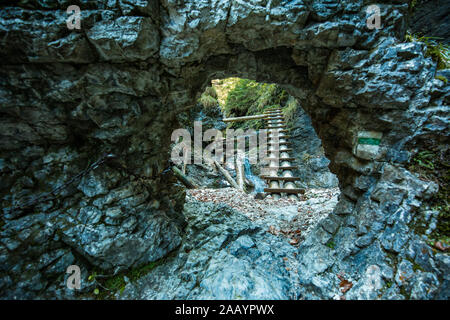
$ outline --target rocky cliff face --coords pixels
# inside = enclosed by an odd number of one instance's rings
[[[429,247],[424,236],[414,232],[416,223],[423,220],[424,202],[438,190],[435,183],[420,180],[405,168],[412,149],[420,146],[423,137],[448,141],[448,112],[449,86],[435,78],[436,64],[425,55],[421,43],[402,43],[406,25],[407,1],[380,1],[381,28],[369,30],[366,25],[366,1],[210,1],[206,0],[78,1],[81,9],[81,30],[69,30],[66,25],[68,1],[44,1],[22,1],[16,5],[3,5],[0,11],[1,73],[0,165],[2,209],[0,244],[0,295],[7,298],[66,297],[75,293],[65,289],[64,274],[67,265],[78,264],[83,271],[82,290],[89,290],[86,279],[91,269],[97,268],[109,274],[161,259],[181,244],[186,223],[182,210],[185,192],[175,183],[168,164],[171,131],[179,127],[176,114],[195,103],[197,94],[214,78],[235,76],[279,84],[298,100],[311,118],[342,193],[334,213],[320,223],[299,248],[297,256],[299,267],[298,292],[300,298],[327,298],[344,295],[348,298],[449,298],[449,256]],[[341,277],[354,284],[345,294],[340,290]]]
[[[436,0],[422,0],[418,2],[412,10],[413,11],[409,21],[409,28],[411,33],[432,37],[436,37],[441,38],[438,40],[450,45],[450,4],[448,1]]]
[[[299,167],[295,171],[295,175],[301,178],[300,184],[309,188],[332,188],[338,186],[338,180],[336,176],[330,172],[328,167],[330,162],[325,156],[321,140],[317,135],[312,125],[311,119],[308,115],[297,103],[292,97],[289,96],[288,105],[293,104],[295,107],[288,119],[287,123],[290,128],[290,132],[292,144],[293,152],[296,158],[295,164]]]
[[[284,299],[297,299],[300,291],[296,290],[298,284],[298,276],[294,271],[294,266],[299,263],[295,260],[296,249],[280,238],[266,232],[262,226],[254,224],[242,214],[226,205],[200,202],[188,197],[183,213],[189,221],[183,244],[174,257],[170,257],[165,263],[155,268],[153,272],[133,283],[127,284],[122,293],[117,293],[117,298],[126,299]]]

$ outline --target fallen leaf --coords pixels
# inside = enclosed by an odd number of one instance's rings
[[[345,294],[346,292],[352,288],[353,284],[353,283],[349,281],[344,279],[344,280],[341,281],[339,285],[341,288],[341,292]]]
[[[441,251],[445,251],[444,252],[448,250],[448,247],[444,247],[446,246],[440,241],[436,241],[438,242],[435,242],[434,247],[439,250]]]
[[[268,232],[274,235],[277,235],[278,233],[275,228],[274,226],[269,226]]]

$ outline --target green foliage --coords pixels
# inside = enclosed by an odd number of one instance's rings
[[[204,108],[210,108],[215,106],[218,105],[217,94],[216,90],[212,87],[207,87],[203,93],[202,94],[199,100],[199,103],[203,105]]]
[[[286,103],[285,107],[282,109],[286,123],[291,123],[294,119],[296,113],[299,107],[297,100],[292,97],[290,97]]]
[[[418,3],[418,0],[410,0],[409,3],[409,11],[412,12],[414,11]]]
[[[206,108],[210,108],[215,106],[219,103],[218,102],[214,97],[207,95],[203,94],[201,97],[199,102]]]
[[[240,79],[236,85],[234,89],[229,92],[224,108],[225,114],[228,116],[244,116],[248,114],[249,109],[255,105],[261,94],[261,89],[257,83],[251,80],[245,79]]]
[[[150,264],[145,264],[135,269],[131,270],[131,271],[129,274],[130,281],[135,281],[141,277],[147,274],[162,262],[162,260],[159,260],[159,261],[148,263]]]
[[[426,48],[425,56],[430,57],[437,63],[437,69],[443,69],[450,68],[450,46],[437,41],[436,40],[441,38],[435,37],[430,37],[414,35],[407,33],[404,39],[408,42],[421,42],[425,44],[427,49]]]
[[[435,78],[442,81],[446,84],[448,83],[448,79],[444,76],[442,75],[438,75],[436,76],[435,77]]]
[[[435,156],[435,155],[433,152],[425,150],[418,153],[417,154],[413,159],[414,162],[421,167],[433,170],[434,169],[434,165],[433,160]]]
[[[330,242],[327,242],[326,246],[327,246],[332,249],[335,249],[335,245],[336,246],[334,242],[332,241],[328,241]]]
[[[260,83],[247,79],[238,79],[233,89],[229,92],[223,108],[226,117],[237,117],[249,115],[254,115],[263,113],[267,109],[275,107],[279,107],[285,103],[288,97],[287,93],[275,84]],[[246,129],[250,128],[259,129],[265,126],[264,120],[253,120],[249,121],[231,123],[229,128],[239,128]]]
[[[90,276],[89,274],[88,281],[95,281],[97,276],[97,272],[93,272]]]
[[[240,78],[230,77],[232,78],[218,79],[212,80],[212,85],[214,88],[217,94],[218,98],[217,98],[221,107],[225,105],[229,92],[234,89],[237,83],[239,82]]]
[[[206,88],[203,94],[211,97],[215,99],[217,99],[218,96],[216,91],[214,87],[211,86]]]
[[[113,297],[114,294],[118,292],[122,293],[125,288],[126,284],[125,277],[127,277],[131,283],[147,274],[157,266],[163,263],[164,259],[160,259],[160,260],[146,264],[144,264],[134,269],[127,271],[121,273],[114,276],[107,277],[98,275],[98,271],[94,271],[88,278],[88,281],[93,281],[102,289],[96,288],[93,292],[97,299],[105,299]]]

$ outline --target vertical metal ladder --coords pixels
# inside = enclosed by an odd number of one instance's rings
[[[288,148],[289,144],[288,138],[290,137],[287,133],[286,125],[284,120],[284,116],[280,108],[276,108],[263,112],[268,116],[264,119],[268,122],[268,152],[269,156],[265,159],[269,162],[269,166],[264,170],[269,173],[260,177],[268,182],[269,188],[265,188],[264,191],[271,194],[273,198],[277,199],[286,194],[290,198],[297,199],[297,194],[301,194],[305,193],[305,190],[296,187],[295,182],[301,179],[298,177],[294,177],[292,171],[298,167],[290,164],[296,159],[289,156],[289,152],[293,152],[291,148]],[[278,137],[278,141],[276,141],[276,134]]]

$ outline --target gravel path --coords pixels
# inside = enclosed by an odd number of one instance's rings
[[[303,240],[313,227],[330,213],[331,213],[337,202],[339,193],[339,188],[315,189],[307,189],[304,195],[297,200],[282,198],[278,200],[271,199],[270,197],[262,200],[258,199],[254,199],[253,195],[247,194],[233,188],[224,188],[222,189],[192,189],[187,191],[187,197],[193,197],[198,200],[204,202],[224,203],[234,208],[247,216],[250,220],[263,227],[267,232],[284,237],[292,245],[296,246]]]

